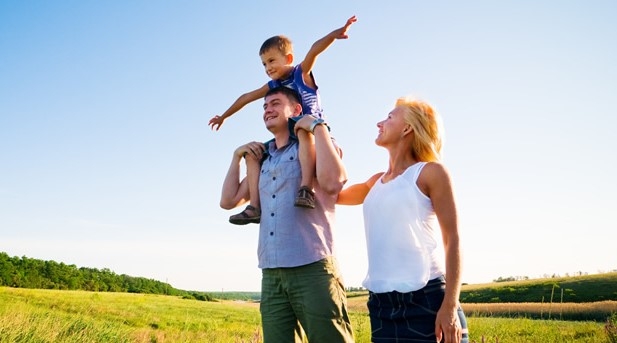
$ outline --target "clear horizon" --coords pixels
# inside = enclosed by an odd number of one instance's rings
[[[463,282],[463,285],[478,285],[503,282],[507,281],[497,281],[499,278],[506,279],[514,278],[516,280],[506,280],[509,281],[524,281],[529,280],[529,281],[546,279],[563,278],[583,276],[607,274],[612,273],[617,273],[617,269],[607,271],[598,271],[594,273],[579,271],[571,274],[569,273],[562,275],[554,273],[545,273],[542,275],[535,277],[531,277],[527,275],[512,276],[501,276],[487,282],[477,283],[469,283]],[[227,290],[224,289],[218,290],[184,289],[176,287],[173,284],[169,284],[172,288],[184,291],[191,291],[211,293],[242,292],[248,292],[252,293],[261,291],[260,289],[252,290],[233,290],[235,289]],[[81,266],[73,263],[69,263],[65,261],[53,261],[57,263],[63,263],[66,265],[75,265],[76,268],[92,268],[100,271],[104,269],[109,269],[105,267]],[[346,285],[346,289],[353,288],[365,288],[360,285]],[[25,257],[31,259],[29,256],[8,256],[12,258],[21,258]],[[138,275],[127,275],[131,277],[143,277],[151,280],[150,278]],[[168,283],[169,282],[164,280],[152,279],[160,282]],[[117,275],[122,275],[122,273],[118,273],[110,269],[110,271]]]

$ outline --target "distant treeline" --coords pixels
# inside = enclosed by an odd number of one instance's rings
[[[18,288],[52,289],[69,290],[80,290],[102,292],[122,292],[169,295],[174,295],[201,300],[213,300],[210,295],[202,292],[179,290],[166,283],[152,279],[141,277],[135,277],[123,274],[119,275],[106,268],[100,270],[95,268],[78,267],[74,265],[68,265],[61,262],[39,260],[25,257],[11,257],[4,252],[0,252],[0,286],[6,286]]]
[[[261,298],[261,292],[250,292],[246,291],[242,292],[238,291],[224,291],[219,292],[210,292],[209,294],[214,298],[220,300],[230,300],[251,301],[259,301]]]

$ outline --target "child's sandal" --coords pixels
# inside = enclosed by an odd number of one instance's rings
[[[301,207],[313,209],[315,208],[315,195],[313,191],[308,187],[307,186],[303,186],[298,190],[298,194],[295,200],[294,206],[299,207]]]
[[[229,222],[236,225],[245,225],[251,223],[260,223],[261,213],[260,209],[250,205],[248,205],[243,211],[237,214],[233,215],[229,217]],[[248,213],[252,211],[252,215]]]

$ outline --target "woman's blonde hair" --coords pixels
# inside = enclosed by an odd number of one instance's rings
[[[410,97],[402,97],[396,100],[396,107],[400,107],[404,109],[404,121],[413,128],[412,154],[415,159],[419,161],[434,162],[440,161],[443,142],[443,127],[441,119],[437,111],[427,102]]]

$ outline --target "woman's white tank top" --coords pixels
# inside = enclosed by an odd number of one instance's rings
[[[440,229],[431,201],[417,186],[416,182],[426,162],[418,162],[408,168],[405,172],[386,183],[382,183],[382,178],[378,179],[365,198],[363,209],[368,257],[368,272],[362,286],[373,292],[380,293],[393,291],[410,292],[424,287],[429,280],[445,274],[444,255]]]

